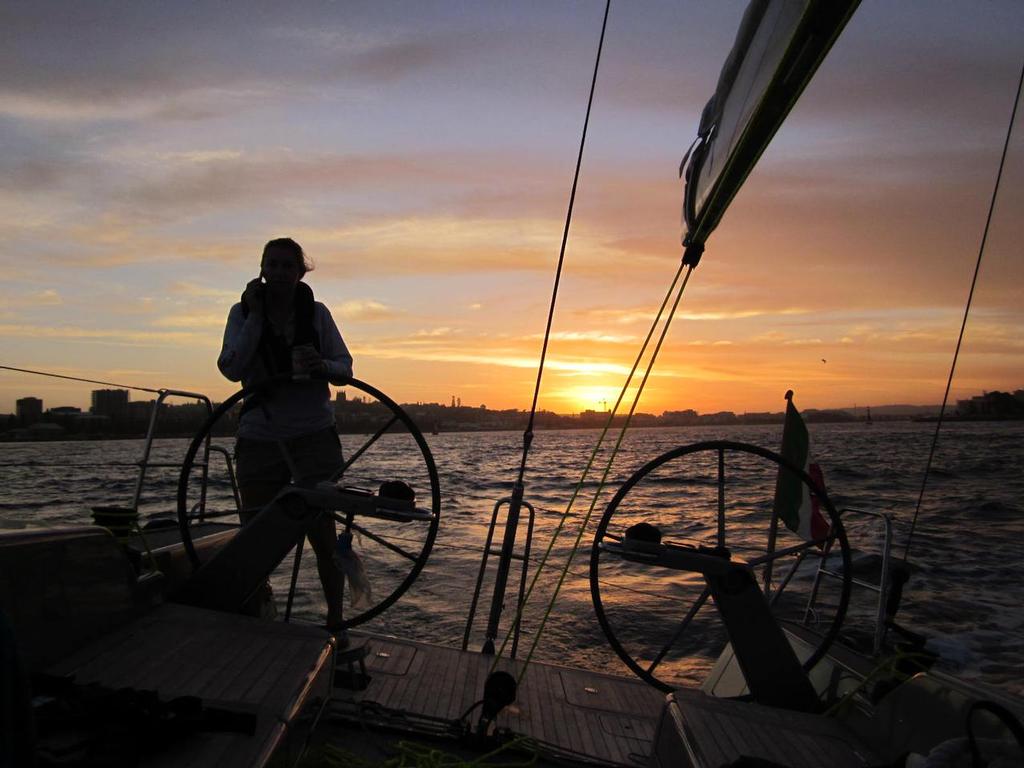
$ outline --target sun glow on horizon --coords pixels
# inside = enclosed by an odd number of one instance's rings
[[[581,413],[585,411],[593,411],[601,413],[610,411],[615,405],[621,391],[621,386],[593,384],[574,385],[560,389],[557,388],[547,394],[547,400],[563,404],[561,412]],[[560,411],[557,407],[553,410]]]

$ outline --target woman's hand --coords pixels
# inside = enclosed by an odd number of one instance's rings
[[[295,373],[324,373],[328,370],[326,364],[312,344],[305,344],[298,346],[292,348],[292,368]]]
[[[260,315],[264,314],[266,286],[262,283],[261,278],[255,278],[247,283],[242,298],[251,313]]]

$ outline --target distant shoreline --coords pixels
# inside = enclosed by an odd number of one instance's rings
[[[0,443],[19,444],[69,442],[105,442],[146,439],[145,431],[114,434],[58,434],[50,436],[16,437],[0,434]],[[938,416],[908,416],[885,416],[873,420],[842,418],[807,418],[809,424],[841,424],[858,425],[869,429],[875,425],[897,422],[932,423],[938,422]],[[649,423],[632,424],[632,429],[656,429],[725,427],[742,426],[782,426],[783,420],[752,419],[726,422],[679,424]],[[452,434],[504,432],[521,432],[523,427],[501,426],[473,426],[464,424],[451,428],[439,427],[436,431],[429,429],[420,429],[426,437],[438,434]],[[1024,421],[1024,416],[1011,416],[955,415],[943,417],[943,423],[986,422],[1005,422]],[[574,431],[599,429],[603,427],[603,422],[571,425],[534,425],[537,432]],[[176,432],[157,435],[155,439],[191,439],[195,432]],[[370,434],[364,429],[347,429],[339,427],[338,432],[342,435],[361,435]],[[234,438],[234,431],[215,434],[215,438]],[[614,427],[621,427],[621,419],[616,417]]]

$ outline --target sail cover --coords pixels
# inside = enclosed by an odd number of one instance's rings
[[[859,0],[752,0],[746,11],[732,49],[722,69],[715,92],[703,110],[696,141],[679,170],[686,176],[683,210],[685,230],[683,242],[687,248],[686,261],[696,264],[706,242],[730,203],[858,5]]]

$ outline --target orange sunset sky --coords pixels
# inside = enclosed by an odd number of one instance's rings
[[[220,399],[235,391],[214,366],[227,312],[257,268],[263,242],[278,235],[297,238],[317,265],[307,282],[333,313],[355,358],[355,375],[402,402],[451,400],[494,408],[529,407],[604,3],[578,2],[257,3],[20,3],[5,7],[0,33],[0,364],[147,386],[195,389]],[[865,2],[714,234],[692,279],[639,409],[779,410],[790,387],[803,408],[941,401],[1021,67],[1024,7],[1020,2]],[[613,401],[679,262],[681,191],[677,170],[735,34],[745,2],[613,2],[539,407],[568,414]],[[1014,132],[952,397],[1024,387],[1021,278],[1024,267],[1024,138]],[[0,413],[13,412],[15,398],[40,395],[47,406],[87,405],[90,387],[0,371]]]

